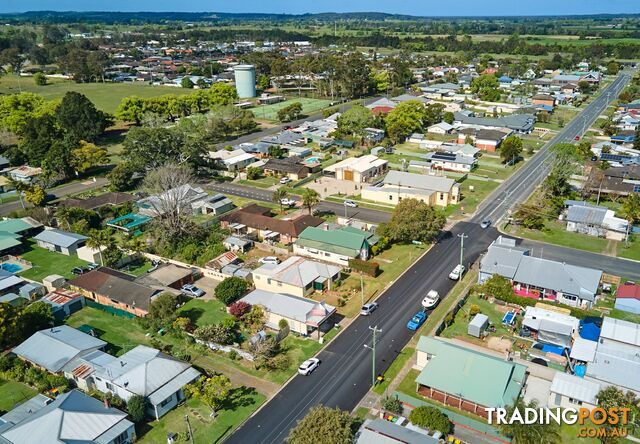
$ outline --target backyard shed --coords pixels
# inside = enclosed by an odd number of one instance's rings
[[[65,284],[66,280],[63,276],[56,274],[45,277],[42,281],[44,285],[48,291],[53,291],[59,288],[62,288]]]
[[[481,313],[477,313],[468,326],[468,334],[475,337],[479,338],[481,337],[489,322],[489,317]]]

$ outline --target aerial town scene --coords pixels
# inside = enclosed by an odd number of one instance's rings
[[[631,0],[509,2],[461,0],[455,5],[417,0],[227,2],[147,0],[1,0],[0,5],[0,444],[549,444],[640,444],[640,2]]]

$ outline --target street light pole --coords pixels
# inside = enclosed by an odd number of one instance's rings
[[[364,344],[364,347],[372,350],[372,387],[375,386],[376,378],[375,362],[376,352],[377,334],[382,332],[382,330],[377,328],[377,325],[373,327],[369,326],[369,328],[372,332],[372,346],[368,346],[367,344]]]
[[[464,239],[469,237],[463,233],[462,234],[458,234],[458,236],[460,239],[460,259],[459,263],[462,267],[463,263],[464,243]],[[458,281],[462,279],[462,273],[460,273]]]

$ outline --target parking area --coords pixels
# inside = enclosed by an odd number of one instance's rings
[[[306,184],[305,186],[318,192],[323,199],[329,196],[338,194],[345,195],[359,195],[362,187],[368,185],[349,181],[340,180],[330,177],[323,176],[315,180]]]
[[[194,283],[197,287],[205,291],[205,295],[201,299],[206,300],[215,298],[214,292],[216,287],[219,283],[219,281],[213,279],[208,277],[202,277]]]

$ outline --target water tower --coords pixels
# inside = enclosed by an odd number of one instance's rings
[[[252,65],[238,65],[234,67],[235,84],[237,92],[240,98],[252,98],[256,96],[256,82],[255,67]]]

